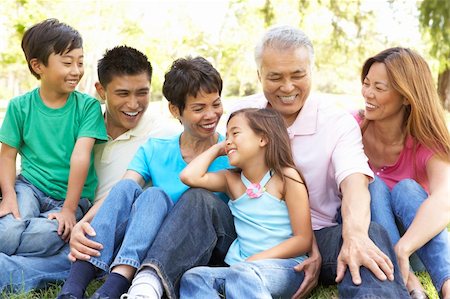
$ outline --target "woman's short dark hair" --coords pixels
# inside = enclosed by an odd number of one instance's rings
[[[208,93],[218,92],[220,96],[222,89],[222,80],[218,71],[203,57],[188,57],[186,58],[180,58],[174,61],[169,71],[165,75],[165,79],[162,90],[164,96],[170,103],[178,108],[181,115],[184,109],[187,97],[190,96],[196,97],[200,91]]]
[[[32,26],[32,27],[25,31],[21,45],[29,68],[32,74],[39,80],[41,76],[32,69],[30,62],[32,59],[36,59],[46,66],[48,65],[48,58],[52,53],[59,54],[64,54],[66,51],[69,52],[74,49],[82,48],[83,45],[82,38],[79,32],[70,26],[60,22],[56,19],[48,19]]]

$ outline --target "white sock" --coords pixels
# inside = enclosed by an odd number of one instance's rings
[[[146,267],[138,273],[133,280],[130,288],[129,289],[128,294],[130,298],[142,296],[143,298],[148,297],[152,299],[161,299],[163,294],[163,288],[162,283],[159,277],[153,269],[149,267]]]

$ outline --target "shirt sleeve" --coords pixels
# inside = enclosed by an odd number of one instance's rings
[[[433,156],[435,153],[435,152],[420,144],[417,149],[416,158],[418,162],[417,165],[423,169],[426,169],[426,166],[428,162]]]
[[[335,171],[335,179],[338,187],[345,178],[354,173],[361,173],[366,175],[373,179],[374,175],[368,164],[368,160],[363,150],[363,147],[360,128],[351,116],[350,114],[344,114],[333,127],[341,129],[337,137],[338,139],[331,158]]]
[[[136,153],[130,163],[127,169],[135,171],[141,175],[144,179],[147,184],[151,179],[151,175],[150,168],[153,151],[153,144],[150,138],[148,141],[139,147]]]
[[[22,135],[23,137],[23,122],[20,113],[20,105],[19,101],[11,100],[8,105],[7,111],[0,130],[0,142],[4,143],[19,150],[23,140]]]
[[[95,138],[97,143],[98,141],[103,142],[107,141],[107,136],[106,129],[101,110],[101,105],[97,100],[92,98],[87,100],[88,102],[85,106],[83,116],[80,125],[79,133],[78,134],[78,138],[82,137],[86,137]]]

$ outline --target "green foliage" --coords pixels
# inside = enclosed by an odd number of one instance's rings
[[[419,19],[422,30],[425,34],[429,34],[431,41],[431,54],[440,61],[440,74],[445,70],[450,68],[450,1],[446,0],[422,0],[419,6],[420,15]]]
[[[154,68],[152,83],[152,100],[162,99],[161,88],[165,73],[174,59],[189,55],[193,56],[202,55],[212,62],[219,70],[224,80],[224,97],[242,96],[260,90],[253,57],[254,45],[268,26],[280,23],[298,26],[312,38],[316,53],[314,87],[319,92],[358,94],[360,89],[359,74],[362,63],[368,57],[389,46],[399,45],[408,46],[403,39],[390,40],[378,27],[380,22],[385,22],[387,16],[382,14],[374,3],[384,6],[390,1],[356,0],[337,1],[333,0],[266,0],[262,1],[230,0],[221,4],[203,2],[200,13],[192,14],[192,1],[159,1],[117,0],[112,4],[101,1],[92,1],[87,5],[80,5],[80,1],[56,0],[8,0],[0,2],[0,11],[7,13],[0,18],[0,31],[2,35],[0,42],[0,99],[8,99],[30,89],[38,84],[27,68],[20,45],[24,30],[33,24],[46,18],[55,17],[79,30],[84,40],[85,64],[85,76],[78,89],[95,95],[96,62],[106,50],[120,44],[126,44],[137,48],[147,54]],[[207,19],[211,10],[221,13],[217,20],[211,19],[207,27],[198,24]],[[404,0],[390,3],[401,14],[410,1]],[[442,0],[446,6],[448,1]],[[398,24],[403,21],[399,17]]]
[[[260,10],[264,19],[265,28],[271,26],[275,16],[271,0],[265,0],[265,4],[264,5]]]

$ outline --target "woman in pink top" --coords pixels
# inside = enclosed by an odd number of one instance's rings
[[[425,60],[415,52],[405,48],[390,48],[367,60],[362,68],[362,94],[365,100],[365,110],[358,116],[362,130],[364,149],[372,169],[376,175],[375,181],[370,184],[372,220],[384,226],[388,232],[394,245],[403,278],[413,298],[428,298],[410,268],[409,257],[416,252],[429,273],[437,290],[443,298],[450,298],[450,247],[446,227],[450,221],[450,135],[445,123],[444,114],[429,68]]]

